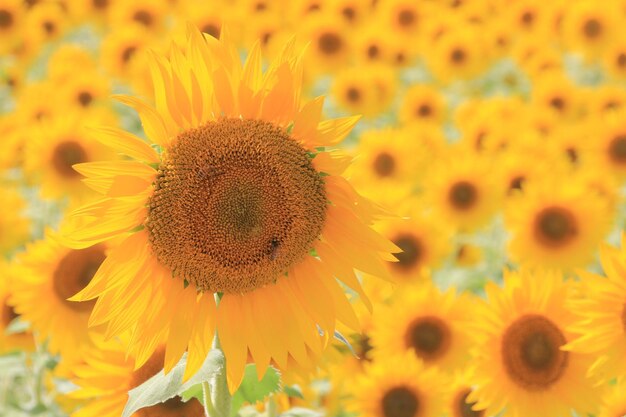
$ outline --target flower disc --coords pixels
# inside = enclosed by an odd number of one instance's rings
[[[222,119],[182,133],[164,157],[149,206],[147,226],[155,255],[177,275],[194,284],[202,291],[233,293],[247,292],[270,283],[309,253],[315,240],[320,236],[325,221],[327,204],[323,180],[312,164],[309,154],[283,130],[270,123],[256,120]]]
[[[566,343],[565,337],[559,328],[547,318],[540,315],[527,315],[521,317],[509,326],[502,339],[502,352],[505,368],[510,378],[519,385],[531,390],[539,390],[546,389],[560,379],[568,363],[568,353],[559,349]]]

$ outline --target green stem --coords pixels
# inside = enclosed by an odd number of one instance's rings
[[[278,411],[276,401],[274,395],[270,395],[268,402],[267,409],[267,416],[270,417],[277,417],[278,415]]]
[[[224,357],[224,361],[220,368],[209,381],[203,382],[203,397],[205,405],[205,412],[208,417],[229,417],[231,406],[231,398],[227,383],[226,368],[226,361]],[[216,333],[213,343],[213,349],[221,350],[219,339]],[[220,297],[216,294],[216,301],[218,305]]]

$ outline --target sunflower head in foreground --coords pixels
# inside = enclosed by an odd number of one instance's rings
[[[474,403],[473,410],[486,410],[486,415],[495,415],[506,408],[506,415],[513,417],[531,416],[544,417],[570,416],[572,408],[580,415],[597,411],[601,393],[596,381],[587,377],[587,370],[592,361],[587,355],[565,351],[563,347],[576,336],[568,330],[577,318],[565,306],[571,285],[563,280],[561,274],[542,271],[523,270],[519,272],[505,272],[503,289],[489,282],[486,288],[489,303],[483,311],[484,315],[477,323],[476,330],[477,344],[474,361],[475,372],[473,381],[477,387],[467,398],[467,402]]]
[[[354,191],[341,175],[347,158],[327,148],[338,143],[349,133],[359,117],[320,121],[323,97],[301,104],[302,57],[291,41],[263,73],[260,45],[256,43],[243,66],[237,51],[224,34],[219,41],[190,28],[184,45],[172,44],[167,56],[150,55],[155,101],[154,107],[132,97],[118,98],[138,111],[149,143],[127,132],[105,127],[96,132],[101,142],[131,158],[121,161],[87,163],[74,166],[103,197],[72,212],[71,226],[62,231],[65,244],[78,249],[121,238],[122,242],[111,250],[89,285],[74,298],[79,301],[97,298],[89,324],[105,325],[108,337],[130,332],[129,352],[135,356],[137,368],[143,365],[160,343],[165,345],[164,365],[167,373],[187,350],[187,378],[204,362],[216,329],[227,360],[227,373],[231,391],[240,383],[249,356],[255,361],[260,376],[268,366],[309,368],[334,331],[337,320],[355,329],[359,323],[337,279],[365,298],[354,269],[377,276],[387,276],[384,260],[399,249],[369,228],[381,211]],[[222,296],[217,307],[214,292]]]

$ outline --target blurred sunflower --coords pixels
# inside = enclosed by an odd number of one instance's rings
[[[353,398],[348,406],[361,417],[440,417],[444,411],[444,391],[448,381],[433,368],[424,368],[422,362],[409,352],[396,356],[383,358],[365,366],[365,372],[359,376],[352,390]]]
[[[448,224],[434,214],[427,214],[420,210],[421,205],[417,199],[411,199],[409,204],[413,207],[405,213],[409,218],[387,220],[382,223],[380,229],[384,235],[403,251],[393,255],[397,258],[397,262],[389,262],[390,273],[398,282],[409,282],[430,276],[430,272],[436,269],[442,261],[451,251],[452,230]]]
[[[8,52],[8,50],[16,41],[17,35],[23,19],[23,8],[21,0],[0,0],[0,35],[3,39],[2,45],[0,47],[0,52],[4,53]]]
[[[431,86],[418,84],[412,86],[406,90],[402,104],[399,110],[399,118],[401,122],[406,123],[417,122],[439,124],[444,120],[446,108],[446,103],[444,98],[438,90]]]
[[[598,4],[592,0],[581,0],[568,6],[564,18],[563,25],[565,41],[571,48],[586,53],[590,56],[596,56],[604,50],[611,41],[617,37],[617,28],[615,24],[615,16],[619,15],[619,11],[616,6],[618,2],[606,2],[605,7],[598,7]]]
[[[83,126],[106,123],[114,123],[113,115],[105,110],[96,113],[92,112],[90,116],[80,117],[75,113],[71,113],[62,118],[57,116],[52,120],[30,130],[31,136],[25,145],[24,162],[24,169],[30,179],[40,185],[41,195],[47,198],[58,198],[66,196],[81,198],[89,194],[90,190],[84,186],[81,175],[72,166],[112,156],[112,152],[106,147],[94,140]]]
[[[616,248],[605,245],[600,246],[602,265],[606,277],[582,271],[579,272],[581,279],[579,292],[581,296],[571,300],[571,308],[579,317],[578,322],[572,325],[570,330],[579,336],[567,345],[567,351],[593,354],[596,359],[590,371],[591,374],[601,376],[605,381],[615,377],[621,378],[626,376],[626,317],[625,313],[626,287],[626,280],[624,274],[626,266],[626,235],[623,235],[621,249]]]
[[[77,76],[76,72],[76,68],[81,68],[81,71],[88,73],[95,73],[97,67],[92,53],[82,46],[77,44],[64,43],[54,50],[47,62],[47,74],[49,79],[54,82],[65,82],[70,81]]]
[[[462,231],[470,232],[486,224],[494,215],[502,200],[503,191],[497,187],[496,180],[492,174],[492,165],[484,158],[463,147],[454,147],[450,146],[443,157],[433,167],[429,177],[429,185],[425,192],[425,198],[453,225]]]
[[[74,298],[79,301],[98,298],[90,324],[105,324],[110,336],[133,331],[129,350],[141,367],[160,343],[165,344],[165,368],[168,372],[188,350],[186,377],[198,370],[211,346],[215,327],[227,359],[227,373],[231,392],[239,385],[250,352],[262,376],[271,360],[283,369],[294,364],[307,369],[334,331],[336,319],[355,329],[359,323],[335,276],[365,297],[353,269],[387,278],[383,260],[399,249],[368,227],[381,211],[356,193],[341,175],[346,163],[338,163],[326,149],[344,139],[359,117],[320,121],[323,100],[319,98],[300,105],[302,62],[292,41],[263,74],[259,42],[253,48],[244,66],[226,35],[219,41],[190,28],[186,45],[172,44],[169,56],[151,55],[156,109],[133,97],[118,98],[138,111],[151,145],[127,132],[111,128],[101,129],[100,140],[133,159],[128,161],[92,163],[76,166],[102,198],[73,212],[74,227],[63,229],[64,243],[78,250],[119,236],[124,242],[113,248],[89,285]],[[216,307],[214,293],[223,294]]]
[[[505,210],[505,220],[507,228],[511,235],[509,246],[510,256],[516,262],[531,264],[537,266],[564,268],[572,268],[586,266],[593,258],[595,249],[610,228],[613,216],[609,202],[582,181],[573,181],[578,177],[572,176],[572,182],[556,186],[552,181],[535,182],[524,187],[524,193],[512,197],[507,204]]]
[[[467,397],[467,401],[474,403],[473,410],[486,410],[486,415],[495,415],[504,410],[507,416],[516,417],[534,416],[539,417],[567,417],[574,409],[578,414],[593,413],[598,408],[601,389],[594,385],[596,381],[586,377],[589,360],[585,355],[564,351],[560,349],[575,337],[568,329],[575,322],[575,316],[565,306],[570,287],[558,273],[525,270],[520,272],[504,271],[504,289],[491,282],[485,286],[489,302],[480,312],[481,318],[476,321],[475,335],[479,344],[473,349],[475,370],[473,379],[476,389]]]
[[[486,414],[484,410],[473,410],[474,403],[467,400],[473,389],[471,382],[473,371],[470,367],[464,370],[456,373],[452,383],[449,387],[447,407],[447,416],[452,417],[486,417]]]
[[[88,343],[87,322],[94,304],[93,302],[80,303],[68,301],[70,297],[83,289],[88,284],[106,256],[105,248],[102,244],[79,250],[68,249],[60,245],[50,230],[45,239],[28,244],[25,252],[19,255],[19,277],[14,280],[14,289],[11,302],[17,312],[30,322],[40,342],[48,340],[48,350],[54,354],[60,353],[65,361],[76,358]]]
[[[338,103],[341,107],[349,112],[362,114],[367,117],[375,117],[387,111],[395,95],[396,89],[396,84],[395,75],[387,66],[371,65],[352,67],[338,72],[334,77],[332,92]]]
[[[31,331],[8,332],[8,327],[12,324],[14,320],[20,317],[9,301],[13,292],[11,284],[13,280],[13,273],[8,263],[4,261],[0,261],[0,267],[3,272],[0,282],[0,354],[2,354],[16,350],[32,351],[34,347],[34,339]]]
[[[399,357],[407,351],[411,352],[424,363],[426,367],[437,367],[442,371],[449,372],[460,369],[466,365],[471,344],[467,329],[470,319],[471,307],[470,300],[464,295],[457,296],[454,288],[441,293],[432,283],[419,283],[420,284],[405,287],[397,294],[389,308],[375,316],[371,343],[374,348],[375,360],[383,361],[388,357]]]
[[[157,347],[154,352],[141,367],[137,367],[133,357],[128,357],[123,344],[118,339],[114,339],[106,344],[98,340],[95,346],[83,354],[83,363],[75,365],[73,369],[75,376],[72,380],[79,388],[69,395],[73,398],[87,401],[86,405],[71,414],[71,417],[120,417],[128,400],[128,391],[140,385],[162,370],[165,352],[162,346]],[[193,398],[184,403],[180,397],[174,397],[165,402],[141,409],[134,413],[132,417],[205,417],[204,408],[198,400]]]
[[[110,25],[126,26],[130,23],[139,25],[150,31],[158,31],[163,29],[165,24],[166,14],[168,10],[168,2],[165,0],[136,0],[129,4],[126,1],[113,1],[110,10]]]

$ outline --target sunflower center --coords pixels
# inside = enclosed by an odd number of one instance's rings
[[[561,331],[552,321],[540,315],[531,314],[520,317],[507,328],[502,338],[501,351],[505,369],[509,377],[517,384],[525,389],[534,391],[546,389],[558,381],[564,373],[569,361],[568,352],[561,351],[560,347],[566,343],[565,337]]]
[[[80,174],[72,168],[74,164],[82,163],[87,161],[87,155],[85,150],[81,144],[73,140],[68,140],[60,142],[54,149],[52,156],[52,163],[57,172],[62,176],[69,178],[76,178],[80,177]]]
[[[220,30],[221,30],[219,26],[212,23],[207,23],[209,24],[205,24],[202,28],[202,32],[208,34],[214,38],[218,39],[219,38]]]
[[[397,18],[398,24],[402,27],[407,28],[412,26],[415,22],[417,17],[414,11],[410,9],[403,9],[398,13]]]
[[[467,210],[476,204],[478,197],[478,191],[474,185],[467,181],[460,181],[452,185],[449,192],[449,200],[453,207],[459,210]]]
[[[617,56],[615,61],[618,67],[622,68],[626,67],[626,53],[622,52],[620,52]]]
[[[380,48],[377,46],[379,45],[371,44],[367,49],[367,54],[370,59],[374,59],[378,57],[380,54]]]
[[[349,6],[347,6],[343,8],[341,12],[344,17],[349,21],[353,21],[354,20],[356,16],[356,12],[354,8]]]
[[[322,178],[313,168],[309,154],[282,129],[264,121],[233,119],[223,119],[181,133],[163,160],[149,205],[149,215],[146,223],[153,250],[159,261],[170,268],[175,275],[196,285],[201,291],[235,293],[249,292],[272,282],[307,255],[320,235],[325,222],[327,202]]]
[[[93,100],[93,97],[91,93],[87,91],[82,91],[84,92],[80,92],[78,96],[78,100],[80,104],[82,107],[86,107],[90,105]]]
[[[537,216],[535,222],[535,235],[538,240],[545,245],[558,248],[570,242],[578,234],[576,220],[571,212],[561,207],[549,207],[542,210]]]
[[[357,355],[360,360],[365,361],[371,361],[369,354],[373,348],[371,344],[371,338],[367,334],[363,333],[357,336],[357,344],[356,342],[357,350]]]
[[[509,190],[510,192],[514,190],[522,190],[523,184],[525,181],[525,177],[520,175],[521,176],[516,176],[512,178],[509,184]]]
[[[55,26],[54,22],[48,21],[44,21],[43,24],[43,28],[47,35],[53,35],[56,30],[56,24]]]
[[[326,32],[319,37],[318,42],[318,46],[321,52],[327,55],[333,55],[337,53],[343,46],[343,41],[341,37],[337,34],[332,32]]]
[[[386,392],[382,399],[382,409],[384,417],[415,417],[418,415],[420,403],[417,394],[407,387],[399,386],[400,387],[395,387]]]
[[[14,20],[13,15],[10,11],[6,10],[0,10],[0,29],[4,29],[8,28],[12,26]]]
[[[145,10],[139,10],[135,12],[133,16],[133,20],[145,26],[150,27],[152,24],[154,19],[151,13]]]
[[[148,360],[139,368],[135,370],[131,376],[129,386],[129,390],[142,384],[158,373],[164,368],[165,350],[162,346],[159,349],[155,350]]]
[[[109,4],[109,0],[92,0],[93,7],[96,9],[101,10],[105,9],[107,8]]]
[[[346,93],[346,97],[348,101],[352,103],[356,103],[360,101],[361,97],[361,93],[360,90],[354,87],[351,87],[347,89]]]
[[[454,48],[451,53],[450,56],[451,61],[456,64],[461,64],[465,61],[466,57],[466,53],[463,49],[459,48]]]
[[[417,319],[409,325],[405,334],[405,345],[409,348],[413,348],[417,356],[427,362],[439,359],[448,351],[451,343],[451,335],[449,327],[444,321],[437,317],[433,316],[425,316]]]
[[[399,260],[391,264],[394,268],[406,271],[411,270],[414,266],[420,262],[424,251],[420,240],[415,235],[404,233],[397,236],[392,241],[403,251],[393,255]]]
[[[609,145],[609,154],[612,160],[617,163],[622,164],[626,163],[626,135],[619,135],[612,139]]]
[[[395,170],[396,166],[395,158],[390,154],[386,152],[380,152],[375,158],[373,164],[373,168],[375,173],[380,177],[388,177],[393,175]]]
[[[559,111],[563,110],[565,106],[565,102],[563,98],[559,97],[554,97],[550,100],[549,104],[555,109]]]
[[[531,26],[535,19],[535,14],[531,11],[525,11],[521,16],[521,22],[522,22],[524,26]]]
[[[181,397],[177,396],[159,404],[139,410],[136,414],[137,417],[202,417],[205,415],[203,406],[197,399],[193,398],[187,402],[183,402]]]
[[[94,301],[82,302],[74,302],[66,300],[85,288],[89,283],[106,257],[103,246],[96,245],[89,248],[78,250],[70,250],[59,262],[53,274],[53,287],[59,298],[65,302],[67,306],[77,311],[90,311],[93,307]]]
[[[586,21],[583,26],[583,32],[586,37],[592,39],[598,38],[602,34],[603,28],[601,23],[596,19],[593,18]]]
[[[128,46],[122,51],[121,58],[123,63],[126,63],[130,61],[130,60],[137,50],[136,46]]]
[[[461,391],[455,396],[453,417],[483,417],[485,413],[485,410],[477,411],[473,410],[472,407],[477,403],[468,403],[467,398],[471,392],[470,388]]]
[[[426,118],[430,116],[431,115],[433,110],[431,106],[427,104],[422,104],[417,107],[417,112],[418,117]]]
[[[18,315],[14,309],[14,307],[8,304],[8,296],[2,303],[1,317],[2,319],[2,327],[5,328],[14,320],[20,316]]]

